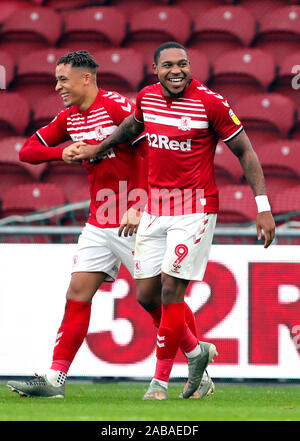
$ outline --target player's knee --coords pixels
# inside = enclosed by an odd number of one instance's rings
[[[185,290],[186,288],[185,284],[180,282],[180,279],[178,279],[171,277],[166,277],[162,282],[162,294],[161,292],[162,303],[165,304],[175,303],[184,301]]]

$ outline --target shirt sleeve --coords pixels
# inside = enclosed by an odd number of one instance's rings
[[[70,137],[67,131],[66,115],[66,111],[61,111],[49,124],[45,126],[40,129],[35,133],[41,143],[47,147],[53,147],[58,145],[70,139]]]
[[[241,122],[238,118],[234,113],[226,99],[220,95],[216,93],[212,93],[209,97],[207,104],[207,110],[209,122],[213,130],[217,133],[221,140],[225,142],[229,141],[233,138],[239,133],[243,130],[243,126]]]
[[[131,115],[135,109],[135,104],[125,97],[121,95],[116,92],[109,92],[103,95],[104,102],[104,106],[106,110],[109,114],[111,118],[113,123],[118,126],[122,123],[124,119]]]

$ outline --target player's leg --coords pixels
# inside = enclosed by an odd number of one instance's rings
[[[162,266],[162,269],[166,274],[189,280],[203,280],[206,267],[216,219],[216,215],[212,214],[198,213],[198,214],[182,216],[174,220],[174,224],[168,229],[167,249]],[[183,392],[182,396],[185,398],[191,397],[198,388],[201,382],[204,372],[208,364],[217,353],[215,346],[209,343],[199,342],[198,347],[187,352],[189,371],[188,385]],[[204,396],[206,385],[202,385],[202,390],[199,395]],[[209,375],[207,381],[212,383]]]
[[[80,273],[73,273],[69,287],[67,291],[66,302],[64,315],[59,329],[54,347],[52,363],[48,372],[43,376],[37,376],[27,382],[12,381],[8,382],[8,386],[14,391],[19,392],[20,395],[42,397],[54,397],[63,398],[65,394],[65,383],[70,366],[83,341],[87,334],[90,318],[92,299],[94,295],[101,285],[107,275],[101,272],[89,273],[84,272]]]
[[[170,375],[179,346],[184,340],[186,345],[184,351],[188,353],[192,351],[199,351],[198,344],[198,340],[189,329],[185,321],[185,308],[184,297],[188,283],[188,281],[170,276],[162,273],[162,313],[157,335],[157,342],[156,355],[157,359],[155,373],[148,390],[143,399],[157,399],[158,396],[162,399],[168,398],[166,393],[168,386]],[[158,394],[158,389],[161,389],[161,395]]]
[[[45,376],[38,376],[34,379],[27,382],[18,382],[12,381],[8,383],[8,387],[19,392],[21,394],[29,396],[64,397],[64,386],[69,368],[87,333],[90,319],[91,307],[92,298],[99,288],[103,281],[113,281],[117,275],[120,262],[107,246],[106,232],[98,228],[88,225],[84,229],[80,237],[76,255],[74,259],[73,271],[70,284],[67,292],[65,310],[62,322],[58,331],[53,353],[53,358],[51,368]]]

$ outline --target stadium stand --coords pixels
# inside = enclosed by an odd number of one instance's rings
[[[28,103],[26,99],[21,95],[15,92],[2,91],[0,94],[0,135],[3,139],[3,137],[12,136],[23,135],[28,124],[30,120],[30,111]]]
[[[2,213],[4,216],[13,215],[23,215],[35,211],[45,210],[51,207],[62,205],[66,202],[63,191],[56,184],[33,183],[31,184],[21,184],[11,188],[10,190],[3,195],[2,204]]]
[[[271,87],[271,91],[276,93],[280,93],[284,95],[289,97],[295,104],[299,114],[300,110],[300,95],[299,91],[300,87],[300,44],[299,46],[299,50],[288,55],[282,59],[279,65],[279,70],[276,79]]]
[[[141,2],[140,0],[130,0],[128,3],[128,0],[111,0],[109,4],[112,6],[116,7],[119,11],[121,11],[126,18],[127,21],[129,21],[131,17],[135,14],[144,10],[149,9],[153,7],[159,6],[164,3],[157,0],[145,0]],[[165,2],[169,4],[169,1]]]
[[[20,162],[18,153],[26,139],[25,137],[18,136],[20,137],[11,137],[5,138],[0,141],[0,177],[1,185],[0,200],[2,200],[3,195],[11,188],[19,184],[26,184],[33,183],[38,181],[42,172],[46,168],[46,164],[41,164],[36,167],[32,165]]]
[[[15,73],[15,63],[13,58],[8,51],[0,50],[0,66],[3,66],[5,74],[4,73],[4,77],[5,78],[1,77],[2,79],[0,83],[0,88],[3,89],[10,87],[12,81],[13,81]]]
[[[228,99],[232,106],[239,99],[244,96],[252,94],[266,92],[275,77],[275,62],[273,56],[267,52],[259,49],[246,48],[230,51],[220,55],[213,64],[213,72],[210,78],[208,85],[211,89],[216,91]]]
[[[220,197],[220,211],[218,215],[218,223],[223,224],[229,224],[251,222],[255,221],[257,213],[257,209],[256,205],[251,188],[249,186],[237,185],[224,185],[226,186],[221,186],[219,191]]]
[[[88,184],[88,180],[87,173],[85,167],[81,164],[76,164],[71,166],[63,161],[56,161],[48,164],[48,166],[41,177],[41,182],[45,184],[51,184],[56,185],[61,188],[64,194],[66,201],[70,202],[72,200],[73,194],[75,191],[81,188],[89,188]],[[69,141],[68,144],[72,144]]]
[[[31,4],[22,0],[3,0],[2,2],[1,0],[0,17],[0,24],[3,24],[9,16],[10,16],[18,10],[33,6]]]
[[[91,7],[70,11],[64,15],[64,30],[58,43],[58,47],[63,48],[67,51],[78,50],[87,50],[94,55],[94,53],[102,49],[109,49],[113,47],[119,47],[125,36],[126,32],[126,21],[124,15],[116,8],[108,6],[104,7]]]
[[[29,125],[27,129],[27,134],[30,135],[32,134],[40,128],[47,124],[64,108],[61,97],[56,93],[54,93],[42,99],[40,102],[37,102],[33,109],[34,112]]]
[[[274,57],[278,65],[283,58],[289,54],[299,50],[300,38],[300,5],[296,5],[294,6],[286,6],[270,10],[262,18],[260,22],[260,27],[257,35],[253,43],[255,47],[263,49],[271,53]]]
[[[238,4],[248,9],[255,17],[258,23],[267,13],[279,7],[282,7],[287,5],[287,3],[291,3],[292,5],[292,1],[286,0],[259,0],[259,2],[256,0],[238,0]]]
[[[106,90],[112,90],[124,94],[126,93],[137,92],[144,77],[144,64],[142,55],[134,49],[126,48],[120,48],[116,49],[112,49],[95,52],[94,55],[99,65],[98,72],[98,83],[100,87]]]
[[[143,55],[144,61],[147,65],[153,61],[153,54],[158,45],[167,41],[177,41],[182,44],[186,43],[190,35],[190,29],[191,23],[188,15],[183,9],[173,6],[163,6],[163,5],[141,11],[133,15],[129,21],[129,29],[126,37],[123,43],[124,47],[130,47],[140,51]]]
[[[299,209],[300,205],[300,184],[284,189],[276,195],[272,208],[274,215],[280,215],[288,213],[290,214],[289,219],[291,221],[300,221]]]
[[[107,4],[107,0],[98,0],[94,1],[90,0],[36,0],[42,2],[43,5],[46,6],[50,7],[56,10],[61,11],[77,8],[91,6],[96,4],[101,5]]]
[[[258,151],[261,145],[269,141],[280,139],[287,138],[295,122],[296,109],[294,104],[289,98],[279,94],[271,93],[265,93],[261,94],[255,94],[241,98],[235,104],[234,109],[236,113],[241,120],[250,138],[253,145]]]
[[[215,8],[219,6],[224,6],[224,4],[228,4],[230,5],[234,3],[234,0],[173,0],[172,5],[178,6],[184,9],[189,15],[191,19],[192,23],[194,23],[194,19],[201,13],[210,9]]]
[[[64,194],[64,201],[75,202],[89,199],[86,171],[80,166],[70,167],[61,162],[33,165],[18,162],[18,149],[25,138],[50,121],[64,107],[61,99],[54,91],[54,74],[56,59],[66,52],[80,48],[90,50],[100,64],[98,80],[101,88],[115,90],[133,99],[140,88],[157,80],[152,73],[153,51],[163,41],[175,40],[185,45],[189,51],[193,76],[197,78],[228,99],[237,115],[241,119],[261,161],[265,174],[268,193],[274,210],[281,214],[285,209],[282,200],[280,209],[274,204],[287,189],[294,188],[299,181],[300,123],[299,73],[296,69],[300,64],[300,2],[295,0],[259,0],[259,7],[257,0],[30,0],[2,0],[0,10],[0,63],[5,69],[5,91],[0,91],[0,174],[2,195],[17,184],[56,184]],[[248,222],[256,219],[252,208],[243,209],[245,199],[253,200],[253,196],[247,196],[247,187],[240,164],[224,143],[218,142],[215,158],[216,179],[220,189],[221,213],[219,222]],[[76,214],[76,221],[82,226],[87,215],[85,210]],[[231,199],[222,200],[231,189],[234,194]],[[295,189],[290,195],[300,206]],[[230,207],[234,203],[239,213]]]
[[[51,8],[44,7],[32,6],[33,7],[22,8],[17,10],[4,21],[1,31],[0,47],[2,50],[6,50],[18,60],[20,56],[33,50],[41,49],[55,46],[56,43],[62,31],[62,17]]]
[[[227,5],[209,9],[195,17],[193,29],[187,46],[191,48],[196,48],[205,52],[212,63],[218,56],[226,51],[237,49],[249,46],[254,38],[256,22],[252,13],[245,8],[238,6]]]
[[[238,160],[232,153],[225,143],[219,140],[216,150],[214,164],[216,177],[216,181],[218,186],[240,184],[243,174],[243,172]]]
[[[265,177],[268,194],[271,203],[273,203],[277,194],[286,188],[292,187],[300,183],[300,171],[299,167],[300,159],[300,141],[286,139],[284,140],[279,140],[261,145],[257,153],[263,169]]]
[[[19,169],[21,168],[31,175],[32,179],[38,181],[40,178],[47,165],[46,163],[37,164],[33,165],[28,163],[22,162],[19,159],[19,152],[22,146],[28,138],[21,136],[15,137],[10,137],[0,140],[0,163],[3,170],[3,165],[11,165],[15,166]]]
[[[27,99],[31,109],[34,109],[38,103],[40,103],[43,98],[55,93],[55,74],[56,62],[59,57],[65,54],[65,50],[52,48],[29,52],[20,58],[17,66],[18,70],[13,83],[11,86],[10,90],[20,93]]]

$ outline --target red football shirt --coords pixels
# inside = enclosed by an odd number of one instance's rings
[[[144,135],[142,135],[131,144],[122,144],[103,155],[102,161],[94,163],[83,162],[87,169],[91,198],[89,223],[99,227],[119,227],[122,216],[127,209],[139,201],[135,196],[134,190],[138,188],[147,189],[147,173],[143,156],[144,152],[142,147]],[[135,105],[126,98],[115,92],[108,92],[100,89],[94,103],[83,113],[78,106],[72,106],[62,111],[46,126],[37,131],[36,135],[43,144],[48,147],[55,146],[70,139],[74,142],[81,141],[94,145],[98,144],[113,132],[118,125],[135,110]],[[139,146],[137,155],[135,145]]]
[[[148,158],[148,167],[149,195],[147,211],[151,214],[160,215],[188,214],[198,212],[218,212],[218,189],[216,185],[214,169],[214,156],[217,143],[220,137],[224,142],[230,140],[244,129],[242,124],[234,114],[226,100],[220,95],[212,91],[200,82],[193,78],[181,98],[164,96],[160,83],[148,86],[141,90],[137,97],[135,116],[136,120],[144,123],[149,145]]]

